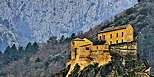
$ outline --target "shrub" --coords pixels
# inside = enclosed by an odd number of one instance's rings
[[[136,11],[134,8],[131,8],[126,10],[126,14],[129,15]]]
[[[41,62],[41,59],[39,57],[34,61],[37,62]]]

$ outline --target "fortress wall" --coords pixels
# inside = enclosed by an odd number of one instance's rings
[[[126,57],[130,56],[129,59],[133,59],[131,60],[136,59],[138,58],[137,54],[138,54],[137,48],[137,44],[134,40],[133,42],[123,43],[114,45],[110,45],[109,50],[111,53],[117,53],[123,57],[123,58],[128,59]]]

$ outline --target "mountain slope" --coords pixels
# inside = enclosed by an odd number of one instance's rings
[[[148,0],[143,0],[145,1],[142,1],[133,7],[128,9],[125,11],[115,16],[115,17],[114,21],[109,21],[105,23],[102,28],[103,29],[110,26],[115,26],[128,24],[132,24],[135,29],[135,39],[138,43],[138,50],[141,58],[144,59],[148,60],[148,62],[152,68],[151,72],[154,76],[154,60],[153,62],[154,56],[153,57],[154,53],[154,37],[154,21],[154,4],[152,1]],[[120,76],[120,74],[130,77],[128,76],[136,76],[132,73],[139,71],[144,68],[142,64],[142,60],[138,60],[138,61],[131,62],[128,66],[127,68],[125,66],[125,68],[121,65],[118,65],[121,64],[119,61],[115,61],[115,63],[117,62],[118,64],[114,64],[114,61],[112,64],[112,62],[106,65],[107,66],[98,67],[94,65],[90,65],[87,67],[86,67],[81,71],[79,71],[79,66],[77,65],[72,72],[73,73],[69,76],[72,77],[77,77],[77,76],[81,77],[85,76],[86,77],[95,77],[93,76],[100,77],[104,77],[110,75],[110,73],[113,73],[114,76],[116,72],[112,72],[114,71],[112,70],[122,71],[120,72],[121,73],[117,72]],[[56,76],[61,77],[67,75],[67,74],[69,67],[64,69],[61,72],[54,75],[56,77]],[[137,70],[138,66],[140,68],[142,68]],[[129,66],[130,70],[129,71],[128,68]],[[118,56],[114,57],[117,58],[117,57]],[[119,60],[117,59],[116,59],[114,60]],[[126,68],[127,69],[126,71],[125,69]],[[137,66],[135,65],[138,64]],[[127,64],[126,65],[127,67]]]
[[[139,52],[142,58],[146,58],[150,64],[150,65],[152,68],[152,73],[154,70],[154,64],[153,60],[154,58],[152,55],[154,54],[153,51],[154,51],[153,48],[153,32],[153,18],[154,20],[153,9],[154,11],[153,5],[154,3],[150,2],[141,2],[143,3],[139,3],[133,7],[115,16],[115,20],[112,22],[106,22],[106,24],[104,25],[102,25],[102,29],[104,29],[106,27],[112,26],[112,25],[116,26],[117,25],[128,24],[128,23],[132,24],[135,28],[135,38],[138,42],[138,46]],[[69,42],[67,42],[65,43],[60,45],[54,46],[51,44],[45,44],[41,45],[40,51],[36,54],[30,58],[30,65],[27,66],[23,64],[21,64],[24,60],[17,61],[5,66],[6,67],[1,68],[1,71],[4,72],[9,73],[9,75],[18,75],[21,73],[17,71],[22,71],[23,75],[22,73],[21,76],[33,76],[31,75],[35,73],[35,75],[39,76],[41,75],[46,76],[50,76],[54,73],[51,72],[58,72],[65,67],[66,55],[68,55],[70,53]],[[90,31],[85,34],[87,35],[82,36],[82,34],[78,36],[83,37],[88,37],[95,36],[94,33],[96,33],[101,29],[99,29],[101,26],[96,27],[98,28],[92,29],[95,31]],[[35,61],[39,56],[42,61],[40,62],[35,62]],[[50,66],[46,69],[43,69],[46,67],[44,65]],[[12,68],[12,70],[16,70],[15,72],[8,69]],[[19,68],[23,67],[24,66],[23,70]],[[31,71],[28,74],[27,71]],[[91,74],[89,71],[90,75],[94,73],[92,72]],[[18,69],[14,68],[17,67],[18,67]],[[19,66],[20,64],[22,65],[20,66]],[[25,69],[26,71],[24,71]],[[94,35],[91,35],[92,34]],[[63,56],[60,56],[61,55]]]
[[[38,42],[44,42],[51,36],[57,36],[58,38],[62,35],[68,36],[72,34],[73,33],[82,32],[80,31],[85,32],[89,30],[91,28],[97,25],[102,23],[102,21],[110,18],[126,9],[131,7],[137,3],[137,0],[74,0],[51,0],[47,1],[41,0],[36,1],[36,0],[9,0],[1,0],[0,3],[0,14],[1,20],[3,20],[7,21],[7,25],[5,25],[8,29],[8,30],[13,32],[15,34],[16,38],[16,42],[22,45],[26,45],[24,44],[30,41],[31,42],[35,41]],[[4,40],[8,40],[4,39],[2,40]]]
[[[145,0],[145,1],[139,3],[133,7],[121,13],[116,16],[115,15],[115,20],[112,22],[107,23],[109,24],[104,25],[102,29],[104,29],[106,27],[114,25],[114,26],[126,24],[132,24],[135,29],[135,40],[139,41],[138,42],[138,48],[140,55],[141,58],[147,59],[149,63],[152,68],[152,74],[154,71],[154,60],[153,62],[154,56],[153,57],[154,53],[154,42],[153,44],[154,40],[153,36],[154,34],[154,21],[153,23],[154,19],[154,2],[150,2]]]

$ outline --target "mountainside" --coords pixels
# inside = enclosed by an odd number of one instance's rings
[[[135,30],[135,39],[138,43],[138,49],[140,58],[145,59],[147,60],[150,65],[151,69],[152,67],[151,72],[153,76],[154,74],[154,60],[153,62],[154,56],[153,57],[154,53],[154,37],[153,39],[154,31],[154,10],[154,5],[153,1],[149,0],[142,0],[142,1],[133,7],[128,9],[125,11],[115,16],[115,17],[114,21],[108,21],[103,25],[102,29],[105,29],[107,27],[123,25],[128,24],[132,24]],[[98,65],[89,65],[89,66],[84,68],[83,70],[79,71],[79,67],[81,66],[76,65],[70,75],[70,77],[78,77],[76,76],[83,77],[104,77],[109,76],[113,77],[116,75],[114,74],[119,74],[119,76],[126,76],[130,77],[134,76],[136,77],[136,75],[134,75],[135,72],[140,71],[144,68],[142,64],[142,60],[135,61],[129,62],[128,61],[128,65],[126,61],[126,66],[123,67],[122,62],[118,61],[118,59],[118,56],[115,56],[111,55],[114,57],[112,61],[108,64],[104,66],[98,67],[96,66]],[[68,71],[70,67],[69,66],[66,68],[59,72],[61,73],[57,73],[53,76],[58,77],[62,77],[66,75],[67,75]],[[117,59],[114,59],[114,58],[117,58]],[[94,37],[95,39],[95,36]]]
[[[77,37],[90,37],[94,36],[95,39],[95,35],[99,30],[100,32],[100,28],[105,29],[103,28],[108,27],[114,25],[114,26],[119,25],[128,24],[128,23],[132,24],[135,29],[135,38],[138,42],[138,50],[141,56],[141,58],[143,58],[147,59],[150,64],[150,65],[152,68],[152,73],[154,70],[154,65],[153,58],[154,60],[153,54],[154,54],[153,50],[154,44],[153,45],[154,39],[153,37],[154,33],[153,29],[154,21],[153,23],[154,15],[153,16],[154,8],[154,3],[150,2],[141,2],[143,3],[139,3],[133,7],[115,16],[115,20],[113,21],[108,21],[103,25],[97,27],[93,29],[92,29],[84,34],[77,35]],[[55,46],[51,43],[50,45],[50,42],[53,42],[53,39],[46,44],[41,45],[38,52],[34,55],[28,59],[30,65],[26,65],[24,64],[24,60],[22,59],[18,61],[15,61],[5,66],[0,69],[0,76],[3,75],[9,75],[20,76],[18,75],[25,76],[51,76],[53,73],[58,72],[65,67],[65,62],[68,55],[69,58],[70,50],[69,46],[70,48],[69,42],[71,41],[68,41],[62,44],[59,44]],[[82,72],[87,75],[87,74],[91,76],[100,71],[105,71],[106,73],[106,68],[104,67],[96,68],[98,67],[93,66],[89,68],[93,70],[91,72],[87,72],[89,67]],[[68,70],[67,69],[65,69],[61,71],[63,74],[67,74],[64,72]],[[123,68],[123,66],[116,66],[119,68]],[[38,56],[40,59],[40,61],[37,61]],[[85,73],[83,72],[86,71]]]
[[[74,0],[46,0],[48,1],[42,0],[14,0],[1,0],[0,3],[0,24],[4,25],[7,29],[8,31],[12,33],[14,37],[10,36],[12,35],[8,35],[8,39],[6,39],[4,37],[0,39],[1,42],[0,47],[3,46],[12,45],[12,43],[16,43],[19,45],[24,45],[28,42],[35,42],[33,41],[40,42],[44,42],[51,36],[57,36],[58,38],[62,36],[63,35],[68,36],[73,33],[81,32],[85,32],[89,30],[91,28],[102,23],[102,21],[110,18],[126,9],[131,7],[137,3],[137,0]],[[0,37],[1,35],[6,32],[2,32],[0,35]],[[14,39],[13,41],[7,40],[10,39]],[[1,48],[2,51],[5,48]]]
[[[138,44],[138,50],[140,54],[140,57],[144,59],[147,59],[149,63],[152,68],[152,74],[154,71],[154,60],[153,62],[154,56],[153,57],[154,53],[154,42],[153,44],[154,40],[153,36],[154,34],[154,21],[153,23],[154,19],[154,2],[144,1],[146,2],[141,2],[134,6],[135,7],[130,8],[127,10],[121,13],[116,16],[115,15],[115,19],[114,21],[107,24],[101,29],[103,29],[108,26],[111,25],[109,26],[115,25],[115,26],[119,25],[128,24],[132,24],[135,30],[135,40],[137,40]]]

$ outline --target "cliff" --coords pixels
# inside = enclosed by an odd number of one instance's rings
[[[65,35],[65,37],[69,36],[73,33],[85,32],[89,30],[91,28],[100,24],[105,20],[110,18],[126,9],[131,7],[137,3],[137,0],[75,0],[77,1],[71,0],[21,0],[1,0],[0,3],[0,24],[2,24],[1,28],[5,27],[14,35],[7,35],[9,39],[5,39],[5,36],[2,35],[6,32],[0,30],[0,50],[2,50],[3,51],[7,45],[13,45],[11,44],[15,43],[18,45],[25,45],[29,42],[34,42],[34,41],[42,43],[49,39],[49,37],[53,36],[57,36],[59,38],[63,35]],[[15,36],[15,38],[13,37],[11,36]],[[1,46],[5,46],[5,47],[1,47]]]
[[[87,37],[89,38],[96,35],[92,35],[100,30],[100,27],[104,28],[112,25],[116,25],[129,24],[127,23],[133,24],[133,25],[135,28],[135,39],[137,39],[138,43],[138,48],[140,55],[141,58],[143,58],[147,59],[150,64],[151,68],[152,66],[152,72],[153,70],[154,63],[153,60],[153,40],[154,42],[153,37],[154,33],[153,29],[154,17],[153,12],[154,8],[153,3],[149,2],[142,2],[144,3],[140,3],[129,9],[121,13],[117,16],[115,16],[115,20],[113,22],[109,22],[104,25],[97,27],[97,30],[96,28],[94,32],[92,28],[89,32],[86,32],[86,34],[81,34],[78,36],[83,37]],[[58,72],[62,69],[65,67],[66,55],[68,55],[69,52],[70,54],[69,42],[65,42],[65,44],[58,45],[54,46],[50,44],[45,44],[41,45],[40,50],[40,51],[31,57],[30,65],[26,65],[22,64],[25,62],[22,60],[17,61],[10,63],[10,64],[0,68],[1,73],[0,74],[6,73],[8,77],[9,76],[11,75],[18,76],[50,76],[54,73]],[[90,70],[88,70],[84,73],[81,74],[88,75],[86,74],[93,76],[94,74],[99,72],[98,70],[105,68],[103,71],[105,72],[105,71],[110,68],[101,67],[97,67],[98,69],[96,71],[88,72]],[[40,57],[41,60],[44,60],[38,63],[34,61],[37,57]],[[67,73],[67,69],[70,69],[68,68],[61,71],[64,75]],[[62,75],[60,76],[64,76],[59,73],[55,75],[58,75],[56,76]],[[46,64],[48,66],[47,69],[44,69],[45,67]],[[92,69],[95,69],[95,66],[94,68],[92,64]],[[94,37],[90,39],[94,39],[97,37]],[[117,69],[124,67],[123,66],[119,65],[122,66]],[[75,71],[74,70],[74,75],[76,75]],[[130,67],[130,69],[133,68],[135,67]],[[104,75],[102,71],[101,74]],[[131,63],[135,63],[137,62],[133,62]],[[80,36],[83,35],[85,36]],[[49,55],[52,54],[51,56]],[[74,69],[77,70],[79,69]],[[54,57],[51,57],[52,56]]]

